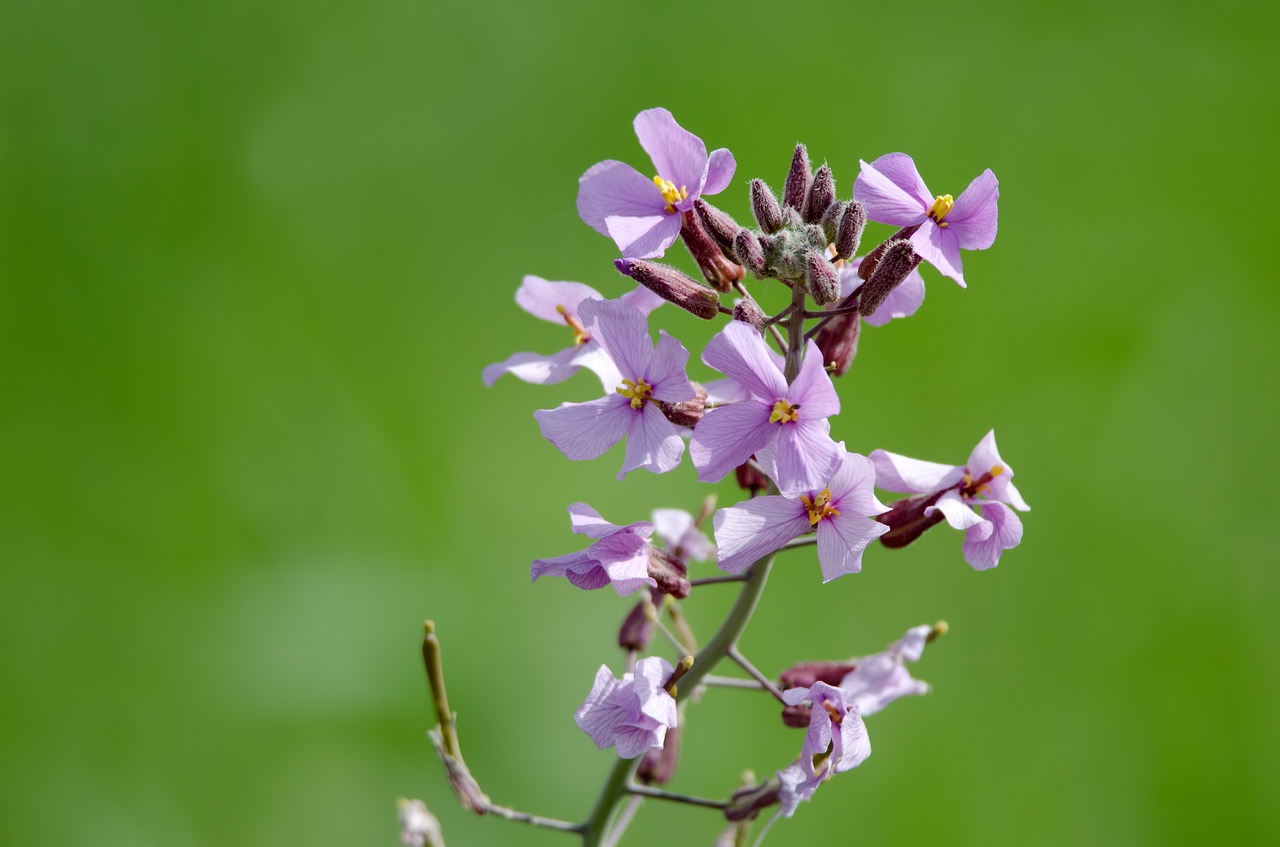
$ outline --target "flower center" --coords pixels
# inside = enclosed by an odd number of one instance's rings
[[[948,225],[943,221],[955,204],[952,195],[948,194],[937,196],[932,206],[928,211],[927,216],[935,221],[939,227],[945,229]]]
[[[681,186],[678,190],[673,183],[659,176],[655,175],[653,182],[657,187],[666,203],[665,211],[669,214],[676,212],[675,205],[687,198],[687,186]]]
[[[570,314],[566,307],[562,305],[557,305],[556,310],[564,319],[566,323],[573,331],[575,344],[580,346],[586,343],[591,337],[577,316]]]
[[[623,385],[616,388],[616,392],[629,399],[631,408],[639,409],[649,400],[652,392],[652,386],[642,379],[634,380],[622,379]]]
[[[769,421],[770,423],[781,423],[794,422],[798,421],[800,405],[793,405],[785,400],[779,400],[775,402]]]
[[[1002,465],[994,465],[988,472],[975,479],[972,474],[966,469],[963,479],[963,486],[961,494],[965,498],[972,498],[980,494],[985,495],[991,491],[991,483],[994,478],[1005,472]]]
[[[825,488],[811,499],[805,495],[801,495],[801,499],[805,506],[809,516],[811,528],[825,518],[840,516],[839,510],[831,505],[832,496],[829,488]]]

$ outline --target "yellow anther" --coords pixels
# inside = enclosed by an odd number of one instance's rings
[[[798,420],[799,405],[793,405],[784,400],[778,400],[774,405],[769,421],[772,423],[779,423],[794,422]]]
[[[943,222],[945,218],[954,206],[954,201],[951,194],[937,196],[932,206],[927,214],[929,218],[933,219],[941,228],[946,228],[947,224]]]
[[[653,181],[655,185],[659,190],[666,203],[665,211],[670,214],[676,212],[675,205],[687,198],[687,186],[681,186],[678,190],[672,182],[664,179],[660,176],[655,175]]]
[[[1002,474],[1005,469],[1000,465],[993,465],[990,471],[990,474],[993,478]]]
[[[566,323],[573,331],[575,343],[579,346],[586,343],[591,337],[577,316],[570,314],[567,308],[562,305],[557,305],[556,310],[564,319]]]
[[[830,505],[832,495],[828,487],[820,492],[811,499],[805,495],[801,495],[801,499],[805,506],[809,516],[811,527],[817,525],[823,518],[840,516],[838,509]]]
[[[653,388],[642,379],[634,381],[627,379],[622,379],[623,385],[615,389],[617,393],[629,399],[631,407],[635,409],[641,408],[650,397]]]

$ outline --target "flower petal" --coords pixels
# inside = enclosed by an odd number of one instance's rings
[[[604,299],[600,293],[590,286],[576,282],[549,281],[534,275],[525,275],[515,295],[516,303],[523,309],[536,317],[562,326],[566,325],[565,316],[557,309],[562,308],[569,314],[576,317],[578,304],[585,299]]]
[[[874,163],[861,162],[861,169],[854,186],[854,199],[862,203],[870,220],[902,227],[921,223],[928,218],[926,214],[932,203],[932,199],[915,169],[914,164],[905,154],[895,153],[878,158]],[[905,163],[899,161],[898,157],[905,159]],[[898,184],[899,179],[906,185]]]
[[[677,214],[667,214],[664,210],[661,214],[642,217],[609,216],[605,220],[606,232],[613,238],[620,252],[626,257],[640,259],[661,257],[678,236],[681,228],[681,217]]]
[[[945,220],[956,233],[960,247],[971,250],[988,249],[995,240],[998,228],[998,181],[991,170],[987,169],[967,186],[955,202]]]
[[[776,365],[761,334],[744,322],[732,321],[706,345],[702,358],[703,362],[735,380],[749,392],[772,406],[776,400],[786,396],[787,385],[782,372]]]
[[[930,493],[950,487],[963,480],[964,468],[919,460],[878,449],[868,455],[876,471],[876,486],[886,491],[914,493]]]
[[[607,394],[613,393],[615,388],[620,386],[622,378],[617,366],[614,362],[595,339],[591,339],[585,344],[579,346],[572,362],[579,367],[584,367],[593,372],[600,379],[603,391]]]
[[[874,160],[869,166],[918,203],[926,212],[932,205],[935,198],[925,184],[911,156],[900,152],[896,152],[883,155]]]
[[[846,513],[842,507],[840,515],[822,520],[817,527],[817,551],[824,584],[844,575],[860,572],[862,555],[866,547],[871,541],[889,531],[888,526],[852,511]]]
[[[841,740],[841,749],[839,758],[833,765],[834,773],[841,773],[856,767],[868,758],[871,753],[871,748],[865,724],[859,711],[856,706],[845,715],[840,725],[839,736]]]
[[[740,574],[756,561],[780,549],[788,542],[809,530],[809,520],[803,503],[797,498],[770,495],[757,497],[718,511],[714,518],[714,534],[719,553],[717,567],[730,573]]]
[[[605,219],[612,216],[641,218],[665,214],[665,202],[653,182],[630,166],[620,161],[606,160],[591,167],[581,176],[577,202],[578,211],[583,221],[603,235],[609,235]]]
[[[843,514],[856,514],[862,516],[868,516],[885,513],[889,509],[874,495],[875,475],[875,467],[868,458],[856,453],[842,452],[841,460],[835,473],[827,486],[831,493],[831,503]],[[843,452],[843,442],[840,446]]]
[[[587,572],[594,569],[599,570],[604,579],[601,585],[607,584],[608,579],[607,575],[596,560],[592,557],[588,551],[583,550],[551,558],[533,560],[531,568],[531,581],[535,582],[543,576],[556,576],[563,577],[567,576],[572,572]]]
[[[823,487],[834,476],[844,451],[831,439],[826,419],[815,420],[802,418],[798,423],[778,425],[779,433],[775,442],[776,454],[776,474],[773,478],[780,491],[785,494],[795,494]]]
[[[679,125],[666,108],[655,108],[640,112],[635,119],[634,128],[641,145],[652,160],[658,176],[673,183],[677,189],[684,187],[689,194],[688,201],[695,200],[704,185],[708,168],[708,157],[706,147],[702,140]],[[658,195],[658,190],[650,181],[650,188]]]
[[[646,316],[619,300],[588,300],[581,304],[580,311],[583,324],[593,338],[613,361],[624,378],[635,380],[643,379],[648,370],[653,353],[653,344],[650,336]]]
[[[713,195],[721,192],[727,187],[733,176],[736,168],[736,161],[728,149],[720,148],[711,152],[709,156],[706,179],[700,193],[703,196]]]
[[[643,285],[639,285],[633,290],[623,295],[618,299],[639,311],[646,316],[667,301],[662,298]]]
[[[990,430],[983,438],[970,454],[967,467],[974,477],[979,477],[998,468],[1002,470],[991,480],[989,492],[984,495],[989,500],[1005,502],[1022,511],[1028,511],[1029,507],[1012,483],[1013,470],[1001,457],[998,451],[994,435],[994,430]]]
[[[692,399],[695,393],[685,371],[690,352],[676,339],[660,329],[658,343],[654,349],[649,364],[644,372],[645,379],[652,387],[652,396],[656,399],[665,402],[681,402]]]
[[[664,473],[678,466],[686,445],[680,435],[680,429],[670,422],[655,404],[646,402],[638,413],[632,416],[629,428],[625,459],[616,479],[622,480],[629,471],[640,468],[656,473]]]
[[[953,528],[970,531],[965,538],[971,537],[984,539],[991,533],[991,524],[974,511],[971,505],[965,502],[956,491],[948,491],[938,500],[934,506],[927,507],[924,511],[925,515],[931,515],[935,509],[941,511],[948,522]]]
[[[776,437],[775,425],[769,422],[771,408],[753,399],[709,410],[696,425],[690,444],[690,454],[698,473],[698,479],[703,482],[717,482]]]
[[[787,393],[787,397],[792,403],[800,406],[800,420],[824,419],[840,412],[840,400],[829,375],[824,366],[824,357],[814,341],[810,340],[807,344],[799,372]]]
[[[873,326],[882,326],[894,319],[908,317],[914,314],[922,304],[925,296],[925,288],[923,279],[917,270],[913,269],[901,284],[894,288],[872,316],[862,316],[866,323]]]
[[[966,533],[963,549],[966,561],[976,570],[984,570],[996,567],[1004,550],[1018,546],[1022,538],[1023,528],[1021,522],[1016,513],[1004,504],[998,503],[983,503],[980,507],[983,516],[994,529],[985,537],[980,537],[975,528]]]
[[[491,386],[503,375],[509,373],[525,382],[535,384],[553,384],[561,382],[577,372],[582,363],[578,359],[581,348],[574,346],[549,356],[528,352],[516,353],[503,362],[492,364],[484,368],[482,376],[486,386]]]
[[[962,262],[959,251],[958,237],[952,232],[951,228],[944,229],[929,221],[919,229],[910,239],[914,248],[926,262],[932,265],[941,273],[957,282],[962,288],[967,286],[962,273]]]
[[[585,502],[576,502],[567,507],[571,522],[571,530],[576,534],[585,534],[590,538],[597,539],[613,534],[619,531],[623,528],[613,524],[604,519],[599,512]]]
[[[656,534],[668,550],[672,550],[680,544],[686,533],[693,529],[694,518],[690,513],[682,509],[670,508],[653,509],[652,515]]]
[[[594,459],[603,454],[625,435],[630,424],[633,411],[625,398],[616,394],[585,403],[565,403],[552,410],[538,410],[534,414],[543,436],[549,440],[569,458],[575,460]]]

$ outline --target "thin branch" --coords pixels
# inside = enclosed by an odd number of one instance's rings
[[[774,685],[772,681],[757,669],[739,652],[735,643],[730,645],[726,652],[727,657],[735,662],[764,688],[780,702],[785,703],[781,691]]]
[[[658,799],[698,806],[723,810],[728,807],[728,802],[687,795],[678,794],[631,782],[627,784],[626,789],[631,794]]]
[[[559,831],[575,833],[582,833],[584,826],[580,823],[576,824],[561,820],[522,812],[502,806],[490,803],[482,813],[487,814],[493,814],[508,820]]]
[[[756,690],[763,690],[763,686],[757,681],[714,675],[708,675],[703,680],[703,684],[714,686],[730,688],[736,688]]]
[[[785,352],[788,344],[777,327],[770,324],[768,328],[781,352]],[[758,304],[740,280],[733,283],[733,287],[743,298],[752,302]]]
[[[805,315],[806,319],[826,318],[830,318],[848,314],[852,314],[859,311],[860,306],[850,306],[824,310],[806,310]]]
[[[740,582],[746,581],[747,577],[744,575],[736,576],[721,576],[696,579],[690,581],[690,586],[695,586],[727,583]]]

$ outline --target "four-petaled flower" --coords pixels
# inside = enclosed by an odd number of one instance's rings
[[[623,256],[638,259],[660,257],[680,233],[683,213],[691,210],[699,196],[717,194],[726,188],[733,175],[736,164],[730,152],[722,147],[708,154],[703,141],[677,124],[668,109],[656,108],[643,111],[635,118],[634,126],[641,145],[653,161],[658,174],[650,179],[621,161],[609,160],[596,164],[582,175],[577,200],[578,210],[583,221],[601,233],[613,238]]]
[[[820,681],[807,688],[793,688],[782,692],[783,700],[789,705],[798,705],[806,701],[810,703],[810,721],[802,747],[800,764],[810,783],[823,781],[860,765],[872,753],[864,722],[857,705],[847,699],[841,689]]]
[[[631,759],[651,748],[663,746],[667,731],[677,725],[677,711],[675,699],[663,686],[673,673],[673,667],[662,657],[649,657],[637,661],[634,672],[625,673],[621,679],[615,679],[607,666],[600,665],[590,693],[575,714],[577,725],[591,737],[599,749],[615,747],[620,758]]]
[[[975,569],[985,570],[996,566],[1003,551],[1018,546],[1022,536],[1022,523],[1010,506],[1026,512],[1030,509],[1012,482],[1013,470],[999,456],[993,430],[988,432],[971,453],[966,466],[954,466],[918,460],[877,449],[868,456],[875,466],[877,486],[885,490],[923,495],[898,503],[882,518],[893,530],[881,540],[888,546],[904,546],[943,517],[955,528],[965,530],[963,549],[966,561]]]
[[[820,487],[828,480],[843,451],[831,438],[827,417],[840,411],[840,400],[823,365],[822,354],[810,340],[799,372],[790,386],[770,354],[761,335],[744,322],[732,321],[708,343],[701,361],[732,378],[748,395],[745,400],[709,410],[697,424],[689,447],[700,481],[715,482],[759,452],[760,463],[784,494]]]
[[[836,471],[827,484],[800,494],[759,496],[718,511],[714,519],[715,537],[719,552],[718,568],[733,573],[740,573],[757,560],[780,549],[792,539],[816,531],[818,556],[825,583],[845,574],[860,572],[862,552],[871,541],[889,531],[889,527],[869,517],[888,510],[873,494],[875,476],[871,462],[861,455],[844,452],[840,443],[842,456]]]
[[[534,560],[531,571],[532,582],[543,576],[564,576],[575,586],[588,590],[598,589],[611,584],[619,595],[628,595],[642,588],[656,586],[656,582],[649,574],[651,546],[649,540],[654,530],[653,523],[641,521],[624,526],[614,525],[604,520],[598,512],[585,503],[575,503],[568,507],[573,532],[586,535],[596,541],[584,550],[553,558]]]
[[[578,308],[584,326],[621,376],[613,392],[600,399],[583,403],[565,403],[554,409],[534,412],[543,435],[572,460],[596,459],[625,436],[628,440],[625,459],[617,479],[639,467],[661,474],[677,466],[685,448],[677,427],[669,421],[656,402],[676,403],[693,399],[695,392],[684,371],[689,352],[676,340],[664,332],[655,348],[651,341],[645,316],[632,307],[618,301],[583,301]]]
[[[960,249],[979,250],[989,248],[996,238],[998,223],[998,181],[989,168],[969,184],[958,198],[930,193],[910,156],[902,153],[889,153],[870,163],[861,161],[861,171],[854,184],[854,198],[863,204],[869,220],[901,227],[920,226],[910,239],[916,252],[939,271],[964,287]]]

